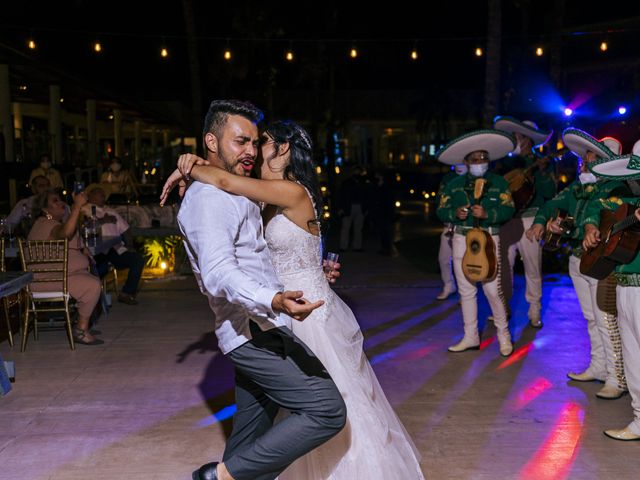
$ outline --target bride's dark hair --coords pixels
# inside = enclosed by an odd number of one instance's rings
[[[288,120],[283,120],[270,123],[264,132],[273,139],[276,151],[285,143],[289,143],[290,157],[289,162],[283,173],[283,177],[288,180],[296,181],[303,185],[310,193],[315,204],[316,214],[316,221],[320,221],[322,213],[322,197],[320,192],[319,183],[316,171],[316,166],[313,159],[312,141],[307,131],[299,125],[292,121]]]

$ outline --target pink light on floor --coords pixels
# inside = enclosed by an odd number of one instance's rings
[[[479,349],[482,350],[486,349],[489,346],[495,341],[496,337],[494,336],[487,338],[480,343]]]
[[[436,345],[428,345],[418,349],[412,350],[398,357],[398,360],[405,361],[412,361],[420,359],[424,357],[436,349]]]
[[[552,383],[544,377],[538,377],[522,389],[517,395],[513,404],[512,410],[516,411],[521,409],[547,390],[552,387]]]
[[[535,454],[523,468],[519,476],[519,480],[563,480],[568,477],[580,447],[579,442],[583,431],[584,410],[580,405],[568,401],[563,407],[557,421],[548,437]]]
[[[503,369],[517,362],[523,358],[535,348],[534,344],[531,342],[518,349],[514,352],[504,361],[497,367],[497,371]]]

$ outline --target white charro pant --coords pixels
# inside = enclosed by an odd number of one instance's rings
[[[350,215],[342,217],[341,225],[340,248],[345,251],[349,248],[350,230],[353,225],[353,232],[352,247],[356,250],[362,249],[362,233],[365,217],[360,204],[351,204],[351,211]]]
[[[586,371],[595,377],[616,388],[623,388],[619,383],[616,373],[616,369],[614,351],[607,322],[607,315],[598,307],[598,280],[580,273],[580,259],[572,255],[569,260],[569,272],[584,316],[587,321],[588,331],[591,346],[590,363]]]
[[[508,261],[501,270],[503,291],[507,301],[513,296],[513,272],[517,251],[523,260],[526,282],[525,299],[530,304],[540,305],[542,294],[542,275],[541,271],[542,255],[542,249],[538,241],[531,241],[525,237],[526,230],[532,226],[535,217],[515,217],[501,226],[499,234],[504,256],[506,254]]]
[[[617,302],[619,327],[621,336],[624,365],[628,388],[632,401],[632,406],[634,414],[634,419],[629,427],[634,433],[640,435],[640,287],[626,287],[618,286],[616,289],[616,298]]]
[[[455,233],[452,240],[453,260],[453,264],[456,281],[457,281],[464,324],[464,330],[465,338],[476,344],[479,340],[478,323],[477,290],[476,286],[467,280],[462,269],[462,261],[466,248],[466,237],[461,234]],[[482,287],[490,305],[494,319],[494,323],[500,336],[504,334],[508,331],[507,315],[504,303],[501,299],[498,276],[492,281],[482,283]],[[496,246],[496,252],[499,252],[499,239],[497,235],[493,235],[492,237]],[[498,264],[500,264],[500,260],[498,255]]]
[[[456,289],[452,267],[452,239],[453,235],[445,235],[450,230],[448,225],[445,225],[440,237],[439,253],[438,258],[443,286],[443,290],[453,291]]]

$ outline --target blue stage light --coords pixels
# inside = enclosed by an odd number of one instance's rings
[[[568,117],[572,116],[574,112],[572,108],[566,107],[563,112],[566,117]]]
[[[619,106],[618,109],[618,114],[621,115],[626,115],[628,111],[627,107],[623,106]]]

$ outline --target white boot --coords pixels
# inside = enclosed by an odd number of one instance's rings
[[[443,300],[447,299],[450,295],[455,294],[457,290],[456,290],[455,286],[449,287],[451,286],[445,286],[441,292],[436,298],[438,299],[436,300]]]
[[[447,348],[449,352],[457,353],[462,352],[468,350],[478,350],[480,344],[478,335],[476,334],[475,338],[469,337],[465,335],[461,341],[454,345]]]
[[[611,385],[605,384],[601,390],[596,393],[596,397],[603,399],[612,400],[620,398],[626,393],[625,390],[619,389],[616,387]]]
[[[513,351],[513,346],[510,334],[508,329],[499,329],[497,334],[499,343],[499,350],[501,355],[505,357],[509,356]]]
[[[528,314],[528,318],[532,327],[537,328],[542,328],[541,313],[541,303],[531,303],[529,307]]]

